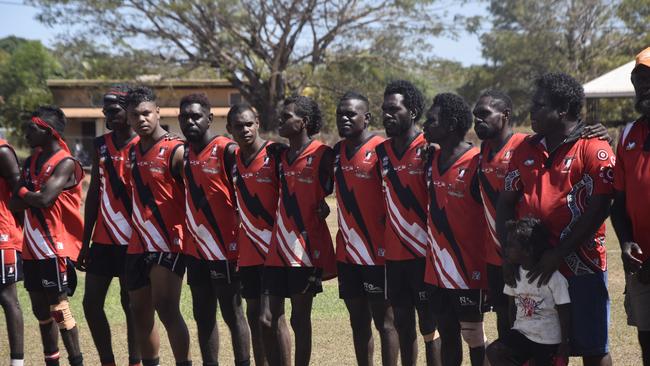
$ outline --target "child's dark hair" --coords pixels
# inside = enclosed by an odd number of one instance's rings
[[[317,134],[320,130],[322,126],[322,117],[320,109],[317,103],[311,98],[304,96],[293,96],[286,98],[283,104],[287,106],[291,104],[295,104],[295,114],[301,118],[308,117],[309,121],[306,126],[307,134],[310,136]]]
[[[32,117],[36,117],[41,119],[49,125],[57,132],[62,136],[67,122],[67,120],[63,112],[59,107],[52,105],[43,105],[45,106],[40,106],[32,113]]]
[[[525,251],[530,252],[535,263],[537,263],[541,258],[543,254],[549,247],[549,239],[550,235],[547,229],[538,218],[526,217],[518,220],[510,220],[506,222],[508,246],[513,242],[518,243]]]

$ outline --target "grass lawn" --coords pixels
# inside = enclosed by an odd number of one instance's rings
[[[338,298],[337,283],[335,279],[324,284],[324,292],[318,295],[314,301],[313,322],[313,344],[312,365],[354,365],[355,361],[351,331],[345,306]],[[635,330],[627,326],[623,304],[624,279],[618,246],[610,226],[608,245],[609,251],[609,290],[612,302],[610,337],[610,345],[615,365],[639,365],[641,361]],[[118,364],[127,364],[125,319],[119,301],[118,283],[114,280],[106,302],[106,309],[112,328],[114,350]],[[31,313],[29,299],[23,288],[19,284],[21,305],[25,314],[25,357],[26,365],[35,365],[42,364],[42,351],[37,321]],[[71,299],[74,314],[80,328],[81,344],[87,365],[98,365],[99,361],[84,317],[81,303],[84,285],[84,275],[80,272],[78,292]],[[182,310],[189,327],[192,339],[192,355],[196,365],[200,365],[201,359],[197,341],[196,325],[192,315],[189,288],[185,287],[183,291]],[[220,319],[221,340],[220,365],[230,365],[234,364],[228,331]],[[5,364],[9,357],[4,316],[0,318],[0,364]],[[161,331],[162,342],[160,355],[163,365],[173,365],[173,358],[164,331]],[[486,331],[489,339],[494,340],[496,336],[495,316],[491,313],[486,315]],[[332,213],[328,219],[331,228],[336,228],[336,218],[333,199],[330,203]],[[375,364],[380,364],[378,336],[375,332]],[[66,354],[60,342],[63,364],[67,364]],[[421,351],[418,364],[425,364]],[[464,364],[469,365],[467,349]],[[573,359],[571,365],[581,364],[577,359]]]

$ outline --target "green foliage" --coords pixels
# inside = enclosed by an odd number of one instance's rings
[[[45,81],[60,71],[60,66],[45,47],[38,41],[27,41],[12,39],[11,37],[0,40],[0,48],[4,53],[0,60],[0,108],[0,125],[15,130],[31,113],[37,106],[51,102],[52,97]],[[9,45],[5,49],[3,45]],[[13,52],[3,51],[6,49]]]

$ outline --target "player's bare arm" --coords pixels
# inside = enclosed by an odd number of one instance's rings
[[[78,257],[77,268],[85,272],[87,264],[87,255],[94,229],[95,224],[97,220],[99,208],[99,190],[100,186],[99,173],[99,160],[95,151],[93,153],[90,184],[86,195],[84,213],[84,229],[82,241],[82,247]]]
[[[621,191],[615,191],[614,202],[611,209],[611,220],[620,244],[622,252],[621,255],[625,270],[628,273],[635,273],[640,269],[643,263],[637,256],[640,256],[642,253],[641,249],[637,243],[633,241],[632,229],[632,225],[629,217],[627,213],[625,192]]]
[[[12,197],[12,202],[16,202],[16,206],[24,209],[28,206],[39,208],[44,208],[52,206],[58,197],[64,189],[75,184],[74,179],[75,161],[71,159],[66,159],[59,164],[55,169],[52,175],[46,182],[41,190],[36,192],[29,191],[24,194],[22,198],[17,194]]]

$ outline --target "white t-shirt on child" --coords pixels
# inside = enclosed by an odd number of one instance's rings
[[[547,285],[538,287],[536,281],[530,285],[527,277],[528,271],[520,267],[520,275],[515,288],[505,285],[504,294],[514,297],[517,313],[513,329],[519,331],[531,341],[542,344],[558,344],[562,342],[559,316],[555,306],[570,303],[567,280],[556,270]]]

